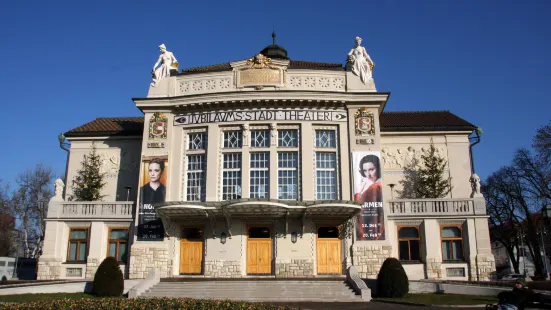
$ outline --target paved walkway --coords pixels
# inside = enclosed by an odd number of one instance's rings
[[[377,302],[334,302],[336,303],[328,302],[323,303],[305,302],[299,302],[295,303],[269,303],[271,304],[292,307],[296,309],[307,310],[355,310],[374,309],[395,310],[418,309],[450,310],[456,309],[465,310],[485,309],[485,307],[464,307],[459,308],[451,307],[430,307],[406,305]]]

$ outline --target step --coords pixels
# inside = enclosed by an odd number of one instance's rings
[[[345,285],[345,282],[327,283],[322,283],[318,282],[310,283],[273,283],[269,282],[263,283],[262,282],[256,283],[217,283],[213,282],[205,283],[192,283],[181,282],[177,283],[159,283],[158,286],[161,287],[267,287],[271,286],[292,287],[303,287],[307,286],[316,287],[336,287]]]
[[[264,302],[268,301],[273,302],[283,301],[284,302],[293,302],[302,301],[343,302],[362,301],[361,297],[354,292],[346,283],[343,279],[317,279],[316,281],[304,280],[279,280],[261,281],[248,279],[247,281],[229,279],[224,281],[174,281],[160,282],[144,293],[142,297],[146,298],[165,297],[228,300],[257,301]]]
[[[161,285],[155,286],[161,288],[195,288],[199,287],[204,288],[226,288],[230,287],[237,288],[262,288],[279,287],[293,289],[300,289],[309,287],[318,288],[329,288],[346,287],[346,284],[329,285],[309,284],[294,284],[282,285],[268,284],[262,285],[264,284],[242,285],[237,286],[235,285],[222,285],[218,284],[202,285],[198,285],[188,284],[186,285]]]
[[[273,286],[274,287],[258,287],[250,288],[222,287],[159,287],[151,288],[160,291],[188,291],[192,290],[211,291],[233,291],[237,290],[244,291],[257,291],[276,290],[284,292],[305,291],[314,291],[318,292],[323,291],[351,291],[351,288],[347,287],[326,287],[322,288],[318,287],[302,287],[298,288]]]
[[[259,302],[302,302],[344,302],[342,303],[349,302],[362,302],[361,298],[352,298],[354,299],[348,298],[322,298],[318,297],[312,298],[295,298],[297,297],[291,298],[279,297],[275,298],[273,297],[251,298],[234,297],[226,298],[203,298],[206,299],[213,299],[238,301]],[[194,298],[199,298],[197,297],[191,297]],[[146,296],[143,297],[147,298]]]

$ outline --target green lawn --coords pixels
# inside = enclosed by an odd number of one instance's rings
[[[496,297],[486,296],[467,295],[449,294],[442,294],[428,293],[426,294],[409,294],[402,298],[375,298],[372,300],[409,302],[423,304],[455,305],[468,305],[491,304],[496,304],[498,300]]]
[[[93,295],[85,293],[50,293],[48,294],[31,294],[9,295],[0,295],[0,302],[23,302],[40,301],[60,299],[73,299],[96,298],[100,298]]]

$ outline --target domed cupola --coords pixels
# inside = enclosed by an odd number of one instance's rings
[[[282,47],[278,46],[275,42],[276,36],[275,32],[272,33],[273,44],[266,47],[260,52],[263,55],[270,58],[277,59],[289,59],[287,55],[288,55],[286,50]]]

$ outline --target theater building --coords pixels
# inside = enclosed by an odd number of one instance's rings
[[[38,279],[73,279],[92,278],[98,265],[107,255],[116,257],[128,279],[145,278],[150,270],[157,269],[166,277],[197,275],[208,277],[310,277],[345,274],[348,267],[355,265],[361,277],[374,279],[385,257],[400,258],[410,279],[432,279],[487,280],[494,268],[484,199],[480,193],[480,180],[472,172],[470,137],[476,136],[476,126],[449,111],[384,112],[391,93],[377,90],[372,73],[385,68],[376,68],[357,37],[355,44],[343,49],[344,64],[294,60],[276,42],[259,52],[253,51],[241,61],[180,70],[175,55],[160,46],[161,54],[153,72],[153,80],[145,97],[132,99],[144,117],[99,118],[63,133],[69,143],[66,186],[59,179],[48,210],[44,246],[38,269]],[[433,143],[438,155],[446,159],[445,176],[451,178],[452,188],[445,198],[421,199],[411,194],[415,184],[415,168],[423,164],[421,156]],[[73,198],[73,180],[93,145],[103,159],[102,170],[106,184],[102,201],[78,201]]]

